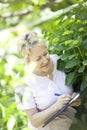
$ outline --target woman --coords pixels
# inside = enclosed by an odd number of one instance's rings
[[[70,107],[58,117],[46,126],[43,129],[42,127],[44,123],[45,122],[54,114],[59,110],[71,99],[72,95],[73,92],[71,88],[65,85],[65,74],[62,72],[57,70],[57,61],[59,57],[56,55],[49,55],[47,48],[45,44],[45,41],[35,33],[33,32],[29,32],[23,36],[18,45],[18,49],[19,53],[23,55],[29,67],[27,71],[29,70],[28,85],[27,87],[23,88],[24,87],[16,88],[16,99],[20,102],[22,102],[17,105],[18,109],[23,110],[25,111],[29,118],[30,124],[32,124],[33,127],[32,128],[33,130],[37,129],[38,130],[69,130],[70,127],[74,120],[75,115],[76,111],[74,108]],[[80,100],[78,100],[72,104],[72,106],[76,106],[80,105]],[[59,96],[55,96],[55,93],[62,94]],[[19,95],[21,95],[21,101]]]

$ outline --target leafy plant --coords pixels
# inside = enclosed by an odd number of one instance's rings
[[[37,21],[36,20],[41,17],[42,11],[45,7],[51,6],[51,10],[55,11],[59,9],[67,7],[67,6],[69,2],[62,1],[65,3],[63,5],[61,2],[61,7],[59,3],[54,6],[53,5],[54,1],[52,2],[50,6],[50,1],[46,0],[38,1],[40,3],[35,3],[37,1],[32,0],[23,2],[17,1],[19,2],[11,1],[8,0],[0,3],[5,4],[7,5],[1,7],[2,10],[0,10],[1,18],[0,20],[1,24],[1,29],[13,26],[15,26],[22,22],[24,26],[19,25],[19,30],[18,27],[12,31],[11,29],[11,35],[6,41],[6,37],[8,34],[6,30],[6,35],[1,36],[0,43],[0,130],[30,130],[27,126],[27,118],[25,114],[21,111],[17,110],[15,101],[14,92],[14,86],[18,85],[19,84],[24,83],[23,79],[24,73],[24,65],[23,63],[19,63],[17,60],[18,55],[15,53],[10,53],[10,49],[8,45],[7,50],[5,50],[6,46],[9,44],[11,39],[28,29],[27,24],[33,22],[33,20]],[[60,59],[58,62],[58,67],[61,71],[65,71],[67,75],[66,80],[66,84],[71,86],[72,84],[78,92],[79,88],[83,88],[87,83],[87,73],[86,75],[87,69],[87,32],[87,6],[82,7],[82,4],[75,8],[70,12],[57,17],[46,22],[40,25],[40,26],[43,30],[45,33],[45,37],[49,42],[49,49],[50,53],[55,53],[59,55],[60,55]],[[87,102],[86,104],[87,98],[87,91],[83,96],[83,100],[80,109],[78,107],[79,114],[77,114],[78,118],[79,119],[77,124],[71,127],[74,130],[78,128],[80,129],[78,130],[86,130],[87,128],[86,119],[87,121]],[[23,11],[20,15],[20,11],[28,9],[29,5],[34,10],[29,10],[32,12],[27,15],[23,15]],[[78,2],[79,1],[70,0],[70,5],[71,5]],[[11,47],[15,48],[14,47],[15,43],[14,44],[12,40],[11,43]],[[2,37],[5,41],[6,42],[1,42]],[[20,71],[20,77],[16,76]],[[14,15],[18,12],[17,16]],[[8,14],[6,13],[10,14],[12,15],[6,15]],[[83,0],[78,0],[81,1],[85,1]],[[12,51],[15,49],[11,49]]]
[[[11,54],[7,52],[5,51],[7,50],[3,50],[6,52],[0,56],[0,98],[1,96],[0,101],[0,130],[23,130],[23,128],[27,127],[27,119],[26,115],[21,111],[18,111],[16,107],[17,105],[16,101],[15,103],[14,88],[17,84],[17,82],[21,82],[20,80],[16,78],[17,73],[20,72],[20,76],[22,80],[22,78],[24,73],[23,70],[23,64],[16,64],[18,65],[13,64],[13,68],[11,63],[13,62],[14,64],[14,59],[16,58],[17,60],[17,56],[14,55],[16,54]],[[12,59],[9,60],[9,58],[10,58]],[[27,128],[25,129],[28,130]],[[9,62],[10,61],[10,64]],[[21,67],[18,67],[19,66]]]
[[[69,13],[67,13],[67,14],[54,19],[55,20],[51,21],[52,27],[52,31],[50,31],[44,34],[49,42],[49,49],[50,53],[55,53],[59,55],[60,56],[60,60],[58,62],[58,69],[59,69],[66,72],[67,73],[66,82],[67,85],[70,86],[78,83],[78,87],[77,85],[76,87],[84,88],[87,83],[87,47],[87,16],[86,9],[87,11],[87,6],[83,6],[81,3],[79,6],[75,8]]]
[[[48,48],[50,53],[55,53],[59,55],[60,57],[60,59],[58,61],[58,69],[65,72],[66,74],[66,85],[71,86],[73,86],[74,90],[75,91],[77,92],[87,86],[87,15],[86,10],[87,12],[87,6],[83,6],[83,4],[81,4],[77,7],[76,7],[68,13],[61,16],[59,16],[54,19],[43,24],[44,37],[48,40],[49,43]],[[82,103],[80,107],[76,108],[78,111],[77,118],[78,116],[78,122],[72,126],[71,130],[78,130],[76,129],[82,130],[86,130],[87,128],[87,106],[87,102],[86,104],[87,98],[87,90],[82,97]],[[48,24],[50,27],[48,31],[46,27]],[[83,126],[82,124],[83,121]]]

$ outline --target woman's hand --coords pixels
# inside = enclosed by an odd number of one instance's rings
[[[59,96],[57,102],[56,103],[56,107],[60,109],[65,106],[65,104],[69,102],[71,98],[71,96],[67,94],[62,94],[64,95]]]
[[[79,98],[75,100],[71,105],[72,106],[77,106],[81,105],[81,99]],[[73,98],[79,93],[76,93],[74,92],[71,97]]]

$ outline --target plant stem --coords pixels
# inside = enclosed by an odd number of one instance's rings
[[[84,58],[81,51],[79,47],[77,45],[77,47],[82,58],[84,61]]]

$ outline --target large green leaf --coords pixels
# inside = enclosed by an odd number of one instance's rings
[[[61,57],[61,60],[65,60],[68,59],[69,55],[68,52],[67,54],[63,54]]]
[[[81,63],[84,63],[82,64],[86,66],[87,64],[87,60],[85,60]]]
[[[66,79],[66,83],[68,86],[72,86],[72,84],[73,84],[76,77],[76,72],[72,72],[68,74],[67,73]]]
[[[15,120],[14,116],[11,116],[7,123],[7,130],[13,130],[13,129],[15,125],[16,120]]]
[[[70,68],[75,67],[75,66],[80,64],[81,63],[80,60],[74,59],[67,61],[66,64],[65,68],[68,68],[66,69]]]
[[[64,54],[61,56],[61,60],[65,60],[65,62],[68,58],[70,60],[76,56],[75,54],[71,54],[65,53],[67,54]]]

